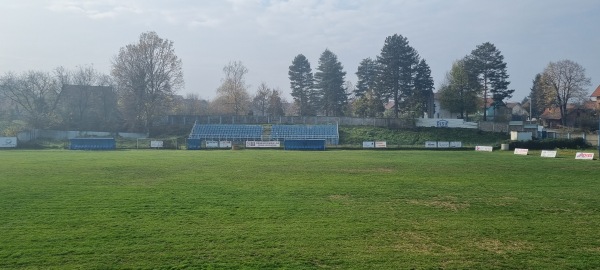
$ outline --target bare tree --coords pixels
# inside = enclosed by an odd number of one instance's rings
[[[142,129],[149,131],[157,117],[167,112],[170,102],[175,94],[184,84],[182,68],[182,63],[175,53],[172,41],[160,38],[155,32],[141,33],[138,43],[125,46],[120,49],[119,54],[112,60],[112,74],[116,81],[121,95],[121,99],[125,119],[132,129]]]
[[[270,94],[268,98],[269,102],[268,106],[267,113],[270,116],[284,116],[285,114],[285,110],[284,105],[286,102],[282,96],[282,91],[279,89],[273,89]]]
[[[265,82],[262,82],[259,86],[255,95],[252,101],[253,109],[257,110],[260,114],[261,116],[265,116],[267,112],[269,105],[269,97],[271,94],[271,90]]]
[[[585,76],[585,68],[573,61],[569,60],[562,60],[557,62],[550,62],[544,71],[542,77],[545,81],[545,84],[553,90],[555,104],[559,107],[562,125],[566,125],[567,107],[569,102],[586,94],[586,87],[591,86],[591,79]]]
[[[57,122],[55,111],[58,98],[61,90],[57,80],[50,73],[39,71],[29,71],[21,74],[8,73],[0,78],[0,94],[3,98],[11,100],[19,106],[24,112],[29,125],[34,128],[43,128],[50,127]]]
[[[247,91],[248,86],[246,85],[244,76],[248,73],[248,69],[243,65],[241,61],[234,61],[231,62],[223,68],[224,75],[221,86],[217,90],[217,99],[220,105],[229,108],[225,111],[238,115],[247,112],[250,99],[250,97]]]
[[[209,102],[203,99],[201,99],[199,95],[195,93],[187,93],[184,97],[180,97],[174,101],[176,102],[174,108],[173,113],[183,115],[207,115],[209,107]]]

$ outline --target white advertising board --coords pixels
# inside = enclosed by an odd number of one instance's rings
[[[163,141],[151,141],[150,144],[151,148],[162,148],[163,146]]]
[[[375,146],[375,142],[371,141],[363,141],[363,148],[374,148]]]
[[[17,146],[17,138],[15,137],[0,137],[0,148],[16,148]]]
[[[541,156],[542,157],[551,158],[555,158],[557,154],[557,151],[543,150],[542,149]]]
[[[594,154],[595,153],[589,153],[577,152],[576,155],[575,159],[586,160],[593,160]]]
[[[219,142],[217,141],[206,141],[206,148],[218,148],[219,146]]]
[[[232,142],[230,141],[220,141],[219,143],[219,147],[222,148],[232,148]]]
[[[493,151],[493,147],[491,146],[476,146],[475,149],[476,151],[491,152]]]
[[[458,141],[452,141],[454,142],[450,142],[450,148],[461,148],[462,146],[462,142]]]
[[[440,148],[450,148],[450,142],[446,141],[438,141],[437,143],[437,147]]]
[[[376,141],[375,144],[375,148],[387,148],[387,142],[385,141]]]
[[[280,141],[246,141],[246,147],[249,148],[279,148],[280,146]]]
[[[516,148],[515,147],[514,154],[517,155],[528,155],[528,149]]]
[[[425,147],[428,148],[437,148],[437,141],[426,141],[425,143]]]

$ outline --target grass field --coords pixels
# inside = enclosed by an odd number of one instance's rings
[[[94,269],[131,268],[176,269],[464,269],[600,269],[600,161],[574,161],[574,154],[553,159],[543,159],[537,156],[515,156],[507,152],[484,153],[469,151],[452,152],[432,151],[349,151],[297,152],[266,150],[214,151],[119,151],[101,152],[52,150],[42,151],[0,151],[0,269]]]

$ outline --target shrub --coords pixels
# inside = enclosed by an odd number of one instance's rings
[[[591,146],[585,139],[581,138],[576,138],[574,139],[547,139],[541,140],[519,141],[510,143],[510,149],[523,148],[532,150],[536,150],[561,149],[585,149],[591,147]]]

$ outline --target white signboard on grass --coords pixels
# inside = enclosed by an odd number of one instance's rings
[[[219,147],[222,148],[232,148],[232,142],[230,141],[220,141],[219,143]]]
[[[491,152],[493,151],[493,147],[491,146],[476,146],[475,149],[477,151],[487,152]]]
[[[363,141],[363,148],[375,148],[375,142],[371,141]]]
[[[217,141],[206,141],[206,148],[218,148],[219,146],[219,142]]]
[[[595,153],[589,153],[577,152],[576,155],[575,159],[584,160],[593,160],[594,154]]]
[[[528,155],[528,149],[519,148],[515,148],[514,153],[516,155]]]
[[[462,142],[458,141],[452,141],[454,142],[450,142],[450,148],[461,148],[462,146]]]
[[[246,141],[246,147],[249,148],[279,148],[280,146],[280,141]]]
[[[542,157],[551,158],[555,158],[557,154],[557,151],[543,150],[542,149],[541,156]]]
[[[437,141],[426,141],[425,143],[425,147],[428,148],[437,148]]]
[[[151,141],[150,144],[151,148],[162,148],[163,146],[163,141]]]
[[[385,141],[376,141],[375,144],[375,148],[387,148],[387,142]]]
[[[450,148],[450,142],[446,141],[438,141],[437,144],[438,148]]]
[[[0,137],[0,148],[16,148],[17,146],[17,138],[15,137]]]

